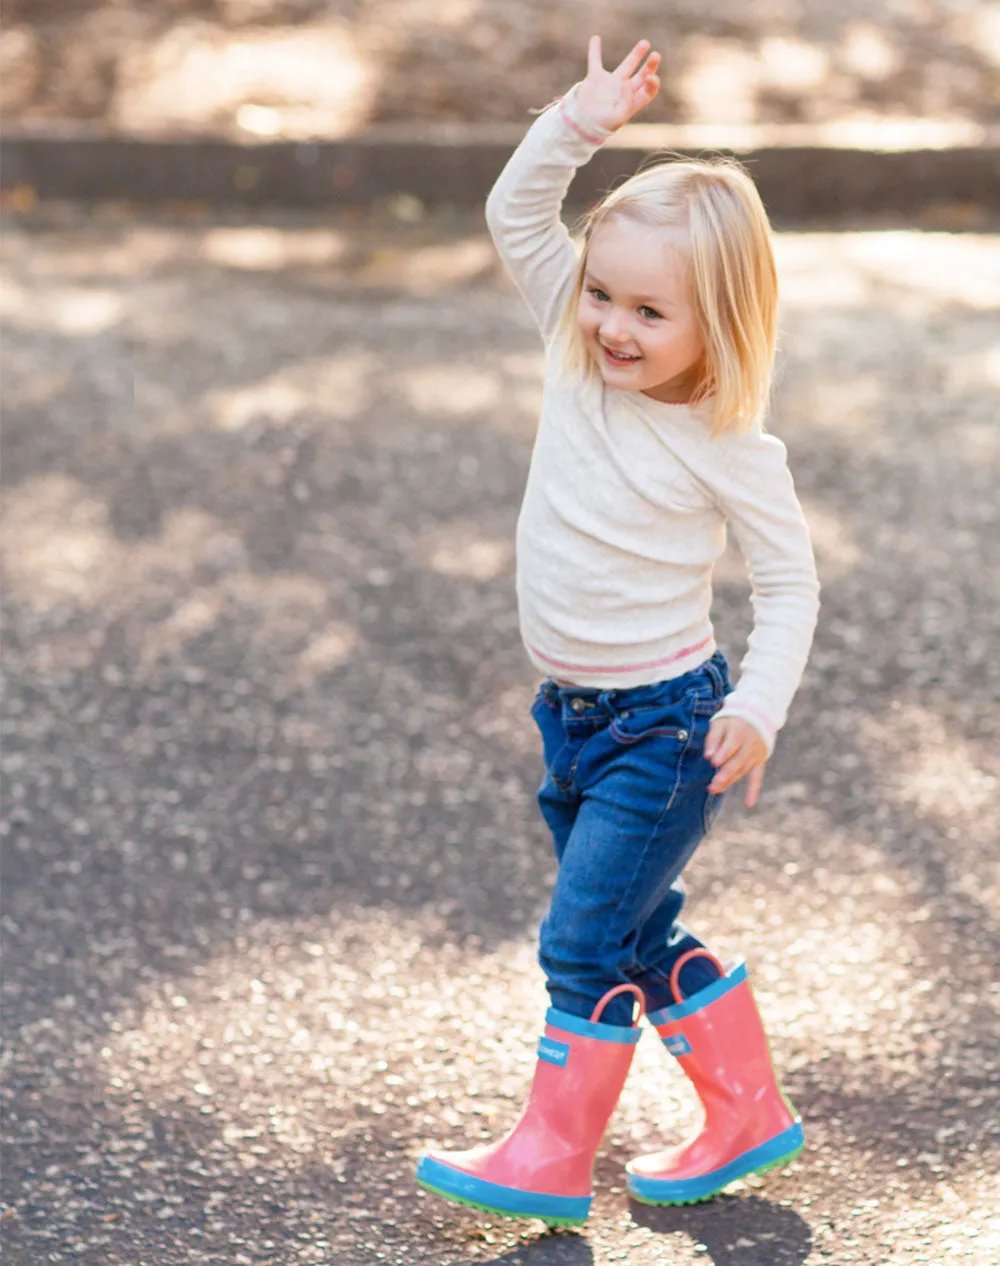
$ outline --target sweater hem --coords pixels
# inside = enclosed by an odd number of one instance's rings
[[[713,655],[717,649],[713,634],[700,641],[670,654],[627,663],[597,665],[593,663],[583,664],[548,655],[525,639],[525,648],[534,666],[547,675],[575,685],[608,688],[638,686],[675,678],[691,671]]]

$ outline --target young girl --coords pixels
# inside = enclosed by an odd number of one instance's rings
[[[763,430],[775,344],[776,280],[766,214],[751,179],[732,161],[669,162],[643,170],[611,193],[590,214],[579,257],[559,216],[573,172],[657,93],[659,56],[642,40],[614,72],[603,70],[599,37],[590,41],[587,77],[537,119],[490,192],[486,217],[497,247],[541,330],[548,358],[541,417],[517,533],[517,588],[523,640],[532,663],[546,675],[533,707],[547,767],[538,798],[560,865],[538,955],[551,998],[528,1104],[513,1130],[497,1144],[466,1151],[425,1153],[417,1181],[439,1195],[486,1210],[559,1224],[582,1223],[590,1209],[592,1159],[630,1067],[643,1009],[701,1096],[706,1115],[702,1129],[685,1145],[629,1163],[629,1191],[637,1200],[668,1205],[706,1199],[740,1176],[788,1161],[803,1147],[801,1123],[778,1086],[742,960],[725,969],[679,920],[684,896],[680,873],[713,822],[728,788],[746,775],[746,805],[757,803],[765,765],[805,667],[818,611],[818,583],[809,536],[780,441]],[[724,550],[727,520],[747,557],[753,586],[754,627],[735,690],[710,622],[713,565]]]

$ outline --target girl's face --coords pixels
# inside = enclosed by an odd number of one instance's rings
[[[705,350],[690,292],[686,235],[682,230],[642,225],[612,217],[599,227],[591,238],[578,311],[579,326],[590,354],[608,385],[624,390],[638,390],[663,402],[682,403],[689,399],[700,378]]]

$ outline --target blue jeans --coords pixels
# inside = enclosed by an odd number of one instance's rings
[[[560,687],[550,680],[541,685],[531,712],[542,736],[546,772],[538,796],[541,812],[552,833],[559,868],[551,905],[541,927],[539,956],[553,1007],[588,1019],[597,1001],[613,986],[631,981],[642,988],[649,1011],[675,1003],[668,981],[673,964],[684,952],[702,945],[679,920],[685,894],[680,873],[711,826],[724,798],[707,791],[716,769],[703,753],[710,722],[732,689],[725,656],[719,651],[697,668],[672,680],[626,689]],[[679,983],[687,996],[719,975],[710,961],[700,956],[684,966]],[[610,1003],[600,1019],[615,1026],[631,1024],[632,1000],[623,994]]]

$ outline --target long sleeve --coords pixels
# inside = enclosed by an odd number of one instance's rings
[[[738,716],[753,724],[765,740],[769,756],[804,671],[813,638],[819,610],[819,583],[808,528],[788,470],[785,445],[776,437],[757,431],[733,443],[713,492],[720,509],[729,521],[748,564],[751,579],[754,622],[736,688],[718,715]]]
[[[577,110],[575,87],[537,118],[499,176],[486,203],[486,220],[499,254],[523,296],[547,344],[551,341],[573,283],[576,253],[569,234],[560,217],[561,206],[577,167],[584,165],[611,134]]]

